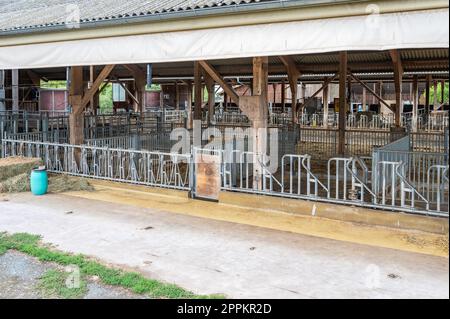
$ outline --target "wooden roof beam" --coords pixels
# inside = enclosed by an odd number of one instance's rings
[[[141,69],[138,65],[128,64],[130,65],[123,65],[124,67],[125,68],[130,71],[135,79],[137,86],[142,86],[146,84],[146,79],[147,75],[145,71]]]
[[[395,111],[392,107],[391,105],[390,105],[380,96],[365,83],[359,79],[350,71],[348,71],[349,76],[352,78],[361,85],[374,96],[378,100],[392,111],[394,112]]]
[[[330,83],[336,79],[338,77],[339,73],[337,73],[333,76],[329,77],[319,89],[310,97],[305,101],[302,107],[303,110],[311,100],[312,100],[326,88],[330,85]]]
[[[124,89],[126,93],[135,103],[139,105],[140,103],[140,102],[129,90],[118,78],[114,77],[112,78]]]
[[[300,77],[299,76],[301,75],[301,71],[300,69],[293,58],[290,56],[279,56],[279,58],[282,62],[286,68],[288,73],[290,73],[294,76]]]
[[[97,77],[89,90],[87,90],[82,99],[80,106],[80,108],[76,110],[74,110],[74,113],[82,113],[85,108],[90,101],[91,99],[99,89],[101,85],[104,81],[110,74],[114,68],[116,66],[114,65],[106,65]]]
[[[237,93],[234,90],[223,78],[211,64],[206,61],[199,61],[199,63],[206,73],[208,73],[211,78],[223,88],[223,89],[232,100],[232,101],[238,105],[239,105],[239,97]]]
[[[291,56],[278,56],[284,65],[287,71],[288,75],[288,79],[290,87],[292,98],[291,106],[292,108],[292,119],[293,123],[298,123],[298,101],[297,97],[298,89],[298,80],[301,74],[300,70],[294,60]]]
[[[40,75],[35,72],[31,70],[28,70],[26,71],[28,76],[32,82],[33,86],[40,87],[40,83],[42,78]]]

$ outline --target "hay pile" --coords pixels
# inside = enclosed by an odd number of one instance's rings
[[[41,160],[36,158],[10,157],[4,159],[0,159],[0,193],[13,193],[26,192],[30,191],[30,175],[33,168],[42,164]],[[94,189],[85,178],[70,177],[66,175],[49,175],[49,186],[48,191],[52,193],[58,193],[70,191],[93,191]]]
[[[14,193],[25,192],[30,191],[29,173],[24,173],[10,178],[2,182],[0,182],[0,193]]]
[[[29,178],[31,171],[33,168],[42,164],[41,160],[38,158],[12,157],[0,159],[0,193],[4,193],[25,192],[30,190],[29,182]]]
[[[58,193],[70,191],[94,191],[94,186],[90,185],[87,179],[75,177],[70,177],[66,175],[49,175],[49,187],[48,191],[52,193]]]
[[[4,182],[10,178],[23,174],[27,173],[29,174],[33,168],[37,166],[42,165],[41,159],[37,158],[13,157],[4,158],[0,159],[0,182]]]

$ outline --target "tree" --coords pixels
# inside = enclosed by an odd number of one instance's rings
[[[100,109],[102,113],[108,112],[112,111],[113,107],[113,103],[112,84],[110,83],[108,84],[102,84],[106,86],[100,94]]]
[[[439,103],[443,103],[443,101],[441,101],[442,91],[442,84],[440,83],[438,83],[437,90],[436,95],[437,93],[437,100]],[[445,83],[444,94],[444,101],[448,102],[449,98],[449,83]],[[434,102],[434,98],[435,94],[434,90],[434,86],[432,85],[430,88],[430,96],[429,103],[432,105]],[[425,98],[425,93],[423,94],[424,98]]]
[[[66,89],[67,85],[67,82],[65,81],[45,81],[41,80],[40,85],[41,88],[54,89]]]

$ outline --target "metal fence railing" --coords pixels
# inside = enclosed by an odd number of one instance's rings
[[[404,202],[408,197],[411,204],[414,204],[418,200],[426,201],[427,209],[440,210],[444,201],[448,204],[448,182],[446,187],[444,186],[446,177],[448,173],[445,168],[448,167],[448,153],[442,151],[441,144],[436,142],[434,134],[430,140],[430,133],[425,133],[426,135],[411,134],[385,146],[374,150],[372,158],[373,190],[377,193],[381,193],[385,197],[386,188],[391,188],[391,200],[395,202],[396,191],[398,191],[397,198]],[[424,150],[422,144],[425,140],[430,145]],[[401,185],[401,188],[396,187],[397,183]]]
[[[177,142],[170,139],[170,132],[161,132],[148,135],[143,135],[138,133],[109,137],[86,140],[85,144],[89,146],[101,147],[116,148],[136,150],[154,151],[163,152],[170,152],[172,148]]]
[[[190,169],[191,155],[156,152],[141,151],[90,146],[24,141],[3,140],[3,156],[21,156],[42,158],[49,172],[58,173],[66,173],[71,175],[99,179],[109,180],[169,188],[190,190]]]
[[[6,139],[25,141],[45,142],[56,143],[62,143],[66,144],[69,143],[69,138],[67,130],[50,130],[48,131],[42,132],[19,133],[6,135]]]
[[[416,132],[410,133],[410,140],[411,150],[423,152],[448,153],[449,147],[449,131],[448,129],[441,133],[433,132],[435,133],[425,132]]]
[[[328,160],[326,167],[318,166],[309,155],[284,154],[278,166],[272,167],[268,157],[248,151],[235,150],[230,152],[223,150],[215,150],[222,153],[221,173],[223,190],[311,200],[406,212],[448,217],[449,188],[448,183],[448,155],[397,150],[388,147],[383,150],[375,150],[371,167],[361,157],[335,157]],[[75,145],[4,139],[2,143],[2,156],[22,156],[42,158],[49,171],[56,173],[65,173],[78,176],[177,189],[190,190],[195,181],[193,169],[192,151],[185,153],[174,153],[82,145]]]
[[[223,189],[232,191],[320,201],[342,204],[346,204],[387,210],[409,212],[448,217],[449,190],[448,185],[448,165],[429,165],[424,176],[424,183],[418,185],[412,179],[404,162],[379,161],[377,169],[373,173],[362,159],[357,157],[336,157],[329,160],[325,172],[311,164],[311,157],[307,155],[284,155],[279,171],[271,172],[264,168],[264,162],[261,156],[259,163],[263,167],[261,175],[255,179],[253,175],[255,162],[250,162],[255,154],[247,153],[242,153],[239,163],[225,163],[223,170]],[[259,180],[259,187],[255,185],[255,180]]]
[[[339,133],[337,129],[307,128],[300,128],[300,136],[297,153],[302,154],[310,154],[316,159],[328,159],[339,155],[338,148],[339,138]],[[345,133],[345,155],[356,156],[370,156],[374,148],[380,147],[390,143],[392,139],[391,132],[387,131],[378,131],[356,130],[347,130]]]

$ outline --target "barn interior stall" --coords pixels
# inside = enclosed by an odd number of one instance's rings
[[[56,61],[38,57],[39,52],[30,52],[23,61],[9,58],[0,67],[0,111],[1,155],[7,156],[19,155],[41,157],[50,172],[191,191],[197,187],[198,156],[205,154],[218,157],[219,190],[278,196],[448,217],[449,182],[448,161],[449,104],[448,97],[449,63],[448,35],[435,20],[448,18],[448,10],[381,15],[384,23],[394,26],[395,40],[377,33],[360,37],[350,37],[364,21],[364,16],[267,24],[263,31],[251,26],[239,26],[234,30],[224,29],[185,31],[182,39],[174,32],[167,41],[178,41],[172,52],[166,50],[165,42],[158,48],[158,38],[146,34],[129,38],[59,42],[53,49],[61,52]],[[83,59],[92,63],[85,66],[75,52],[68,50],[73,45],[91,46],[92,51]],[[108,111],[101,107],[100,97],[111,84],[112,108]],[[419,30],[414,20],[425,17],[430,23],[427,30]],[[142,46],[150,39],[157,49],[148,53]],[[216,47],[221,36],[234,40]],[[59,83],[64,87],[48,88],[44,83]],[[12,54],[21,46],[10,46],[5,53]],[[104,50],[110,44],[114,41],[115,52]],[[276,40],[282,31],[287,43]],[[313,29],[321,25],[320,40]],[[434,36],[417,39],[428,32]],[[249,37],[258,39],[247,46]],[[35,47],[45,53],[46,47]]]

